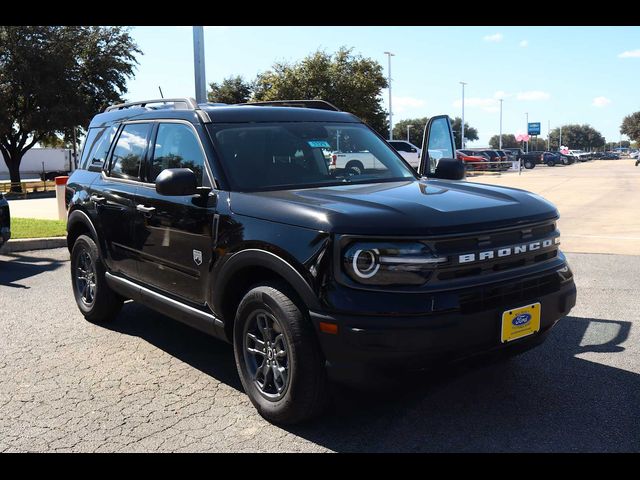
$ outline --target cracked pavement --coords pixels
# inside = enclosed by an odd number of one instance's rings
[[[335,388],[335,406],[321,418],[301,426],[283,428],[269,424],[259,416],[241,389],[231,346],[129,301],[115,322],[101,326],[86,322],[78,311],[71,293],[68,252],[63,249],[19,253],[0,257],[0,452],[165,452],[183,452],[466,451],[640,451],[640,341],[640,288],[637,284],[640,256],[568,254],[578,285],[578,304],[568,317],[561,322],[544,345],[502,364],[483,359],[467,362],[414,378],[405,389],[370,393]]]

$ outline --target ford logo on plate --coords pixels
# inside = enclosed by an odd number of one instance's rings
[[[531,319],[531,315],[528,313],[522,313],[514,318],[511,323],[515,326],[522,326],[528,323]]]

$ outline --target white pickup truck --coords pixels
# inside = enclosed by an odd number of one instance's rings
[[[350,170],[357,174],[360,174],[369,169],[385,169],[384,165],[372,154],[368,151],[352,152],[333,151],[331,154],[331,160],[329,166],[330,170],[337,169],[341,169]]]

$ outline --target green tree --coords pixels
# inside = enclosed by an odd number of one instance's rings
[[[623,120],[622,124],[620,128],[620,133],[627,135],[631,140],[636,141],[640,141],[640,112],[636,112],[626,116]]]
[[[454,119],[450,117],[451,124],[455,141],[456,148],[462,148],[461,137],[461,130],[462,120],[459,116]],[[464,134],[467,141],[471,141],[478,140],[478,133],[476,128],[469,126],[467,122],[465,122],[464,127]]]
[[[521,142],[518,142],[514,134],[502,134],[502,148],[517,148],[521,146]],[[499,135],[493,135],[489,141],[490,147],[494,149],[498,149],[500,144]]]
[[[253,99],[259,101],[302,99],[319,99],[328,101],[340,109],[353,113],[385,137],[388,132],[387,114],[382,106],[381,90],[388,86],[382,67],[376,60],[352,54],[352,49],[342,47],[333,55],[320,50],[295,63],[277,62],[271,69],[258,75],[255,83]]]
[[[572,124],[562,126],[562,144],[572,149],[576,149],[589,150],[599,148],[605,146],[605,139],[600,132],[596,130],[588,124]],[[551,150],[557,150],[559,147],[559,141],[560,127],[552,130],[550,134],[550,146]]]
[[[55,135],[50,135],[42,137],[38,142],[41,147],[48,148],[72,148],[72,145],[63,138],[59,136],[54,134]]]
[[[423,118],[418,118],[402,120],[395,124],[393,130],[393,138],[397,140],[400,139],[407,139],[407,126],[411,126],[409,129],[409,141],[421,149],[425,127],[428,121],[428,117],[421,117]]]
[[[251,83],[245,82],[242,76],[231,76],[226,78],[219,84],[214,82],[210,83],[210,90],[208,93],[208,102],[219,103],[234,104],[245,103],[249,101],[251,97],[253,88]]]
[[[19,166],[24,154],[38,142],[54,135],[61,134],[67,139],[75,126],[87,124],[93,116],[108,105],[122,100],[121,95],[126,92],[126,80],[132,76],[136,62],[135,55],[141,52],[124,27],[44,26],[0,26],[0,152],[9,169],[11,182],[20,182]]]

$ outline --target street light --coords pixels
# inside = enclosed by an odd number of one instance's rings
[[[529,135],[528,132],[528,112],[525,112],[526,120],[526,127],[525,131],[527,136]],[[526,145],[526,151],[528,154],[529,150],[529,140],[527,140]]]
[[[465,148],[464,127],[464,94],[465,86],[468,83],[460,81],[459,83],[462,85],[462,117],[461,138],[461,148],[463,149]]]
[[[499,99],[500,105],[500,124],[499,143],[499,149],[502,149],[502,113],[503,99]]]
[[[391,57],[396,55],[390,52],[386,51],[385,50],[384,54],[388,55],[388,79],[389,101],[389,140],[393,140],[393,130],[392,109],[392,88],[391,81],[392,83],[391,72]]]
[[[412,126],[414,125],[407,125],[407,142],[410,142],[410,128],[414,127]]]

